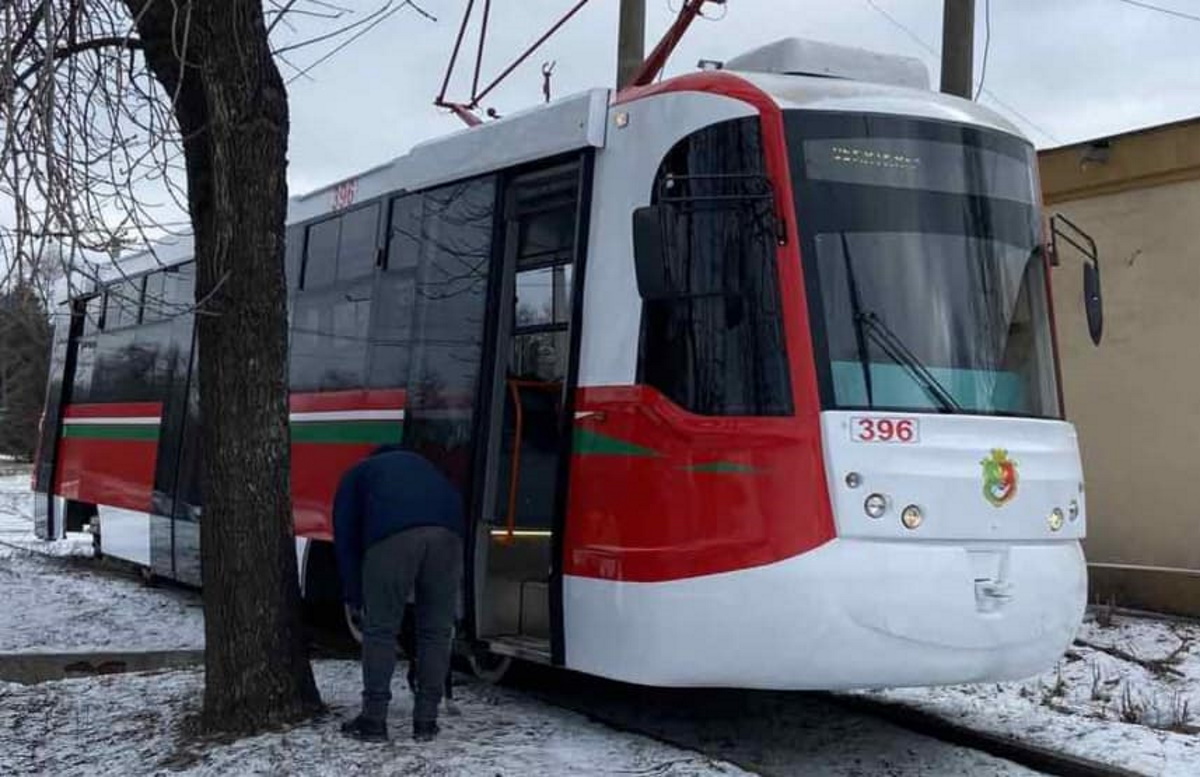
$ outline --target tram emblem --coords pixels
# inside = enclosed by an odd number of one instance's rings
[[[1017,463],[1009,458],[1006,450],[1000,449],[993,449],[989,457],[981,461],[983,472],[983,494],[985,499],[995,507],[1001,507],[1010,501],[1016,494],[1018,485]]]

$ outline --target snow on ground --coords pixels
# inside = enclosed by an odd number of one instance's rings
[[[911,705],[966,726],[1086,758],[1098,760],[1149,775],[1200,775],[1200,635],[1200,623],[1125,616],[1102,609],[1089,612],[1075,643],[1054,669],[1025,682],[924,689],[897,689],[873,692],[869,696]]]
[[[5,603],[0,608],[0,653],[190,649],[203,648],[203,615],[199,596],[187,591],[151,588],[130,577],[88,568],[77,560],[48,559],[29,552],[0,545],[0,595]]]
[[[390,724],[393,740],[386,744],[361,744],[345,739],[338,730],[343,719],[357,710],[360,679],[358,664],[345,661],[318,661],[314,666],[322,696],[332,713],[324,719],[280,733],[267,734],[231,743],[182,743],[178,733],[180,720],[195,712],[201,693],[202,673],[198,670],[110,676],[45,683],[35,686],[0,685],[0,730],[5,731],[5,745],[0,750],[0,774],[93,775],[100,764],[106,773],[134,776],[178,770],[181,775],[314,774],[515,775],[534,777],[572,774],[681,776],[749,774],[731,765],[638,736],[619,733],[572,713],[529,699],[511,691],[473,684],[455,688],[460,715],[442,715],[442,736],[432,744],[416,744],[407,736],[411,697],[403,691],[394,699]]]
[[[81,558],[47,558],[43,556],[91,556],[91,536],[75,534],[60,542],[43,542],[33,537],[28,473],[0,477],[0,598],[0,653],[188,649],[203,648],[203,615],[198,594],[171,588],[152,589],[129,577],[94,565]]]
[[[30,470],[28,466],[0,464],[0,545],[30,550],[47,555],[93,556],[93,544],[91,536],[83,533],[70,533],[64,541],[50,542],[37,539],[33,532],[33,497],[30,487]]]

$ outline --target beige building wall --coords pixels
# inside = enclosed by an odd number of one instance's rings
[[[1198,121],[1111,140],[1108,149],[1080,146],[1043,152],[1041,166],[1048,213],[1061,212],[1094,237],[1099,247],[1105,319],[1102,345],[1091,344],[1082,304],[1082,266],[1078,255],[1063,247],[1061,265],[1052,272],[1067,417],[1077,425],[1083,456],[1089,515],[1087,548],[1094,600],[1126,606],[1200,614],[1200,125]]]

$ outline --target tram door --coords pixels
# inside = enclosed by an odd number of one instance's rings
[[[509,180],[503,197],[503,273],[500,283],[494,361],[486,437],[486,466],[482,467],[482,515],[475,532],[476,632],[498,651],[549,659],[550,651],[555,514],[561,507],[559,491],[566,476],[563,457],[569,455],[571,346],[572,306],[580,233],[582,163],[578,161],[519,175]]]

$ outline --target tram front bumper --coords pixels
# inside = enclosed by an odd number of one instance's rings
[[[626,583],[568,576],[564,586],[564,619],[567,666],[581,671],[647,685],[811,689],[929,685],[1021,679],[1051,668],[1074,638],[1086,603],[1086,565],[1077,540],[1033,543],[958,543],[837,539],[811,552],[769,565],[715,575],[658,583]]]

